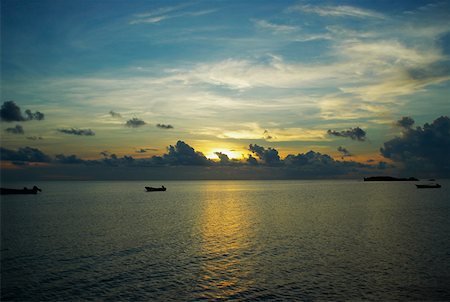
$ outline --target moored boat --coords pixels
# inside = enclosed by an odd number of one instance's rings
[[[441,188],[441,185],[439,184],[416,184],[416,187],[419,188]]]
[[[163,186],[157,188],[153,187],[145,187],[146,191],[149,192],[162,191],[166,191],[166,188]]]
[[[0,189],[0,195],[20,194],[37,194],[38,190],[40,193],[42,190],[36,186],[33,186],[32,190],[25,187],[22,189],[1,188]]]

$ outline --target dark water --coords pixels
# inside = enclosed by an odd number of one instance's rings
[[[243,301],[320,300],[450,300],[450,181],[440,181],[444,188],[417,190],[413,183],[366,183],[359,181],[198,181],[194,182],[164,182],[168,192],[144,193],[144,185],[158,186],[163,183],[137,182],[42,182],[37,185],[45,190],[37,196],[1,196],[1,300],[153,300],[166,301],[229,300]]]

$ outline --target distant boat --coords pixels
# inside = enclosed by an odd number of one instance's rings
[[[0,188],[0,195],[19,194],[37,194],[38,190],[40,193],[42,190],[36,186],[35,186],[31,189],[29,189],[25,187],[22,189],[16,189],[4,188]]]
[[[416,184],[416,187],[419,188],[441,188],[441,185],[439,184]]]
[[[158,188],[152,187],[145,187],[146,191],[149,192],[162,191],[166,191],[166,188],[163,186],[162,186]]]
[[[374,176],[372,177],[364,177],[364,181],[418,181],[418,179],[413,177],[405,178],[399,178],[388,176]]]

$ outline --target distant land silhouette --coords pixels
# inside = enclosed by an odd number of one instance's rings
[[[374,176],[372,177],[364,177],[364,181],[419,181],[418,179],[414,177],[404,178],[399,178],[388,176]]]

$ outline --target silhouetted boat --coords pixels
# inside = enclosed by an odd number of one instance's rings
[[[416,187],[419,188],[441,188],[441,185],[439,184],[416,184]]]
[[[35,186],[31,189],[29,189],[25,187],[22,189],[16,189],[4,188],[0,188],[0,195],[19,194],[37,194],[38,190],[40,193],[42,190],[36,186]]]
[[[145,187],[146,191],[149,192],[162,191],[166,191],[166,188],[163,186],[162,186],[158,188],[152,187]]]

